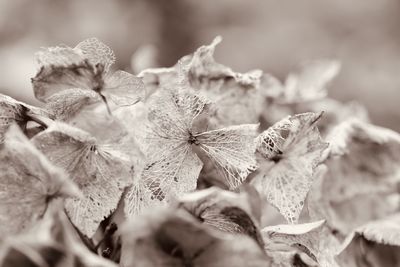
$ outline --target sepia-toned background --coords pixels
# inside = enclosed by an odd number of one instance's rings
[[[329,95],[344,101],[356,100],[366,105],[375,123],[400,131],[400,0],[332,0],[328,1],[310,0],[245,0],[201,0],[122,0],[118,1],[104,0],[34,0],[0,0],[0,92],[30,103],[37,103],[33,97],[30,82],[36,71],[33,55],[40,47],[64,44],[71,46],[88,37],[97,37],[115,50],[118,67],[132,72],[131,59],[135,52],[152,47],[158,52],[157,66],[171,66],[180,57],[191,52],[199,46],[208,43],[218,34],[224,39],[216,52],[217,60],[239,72],[259,68],[282,79],[297,65],[305,60],[324,58],[338,58],[342,63],[342,71],[330,87]]]

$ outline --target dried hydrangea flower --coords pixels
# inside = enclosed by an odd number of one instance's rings
[[[37,53],[36,58],[39,65],[40,69],[36,76],[32,78],[32,82],[36,98],[46,103],[53,101],[52,96],[65,90],[72,89],[92,90],[97,93],[107,104],[109,100],[119,106],[131,105],[141,100],[145,95],[143,83],[141,79],[129,73],[122,71],[110,72],[110,68],[115,60],[114,54],[110,48],[95,38],[91,38],[79,43],[75,48],[65,47],[51,47]],[[84,91],[76,91],[75,94],[82,94],[83,100],[74,96],[75,101],[84,101],[86,96]]]
[[[194,150],[198,149],[211,159],[220,170],[226,182],[231,188],[235,188],[242,183],[249,173],[256,169],[256,161],[254,156],[255,146],[253,141],[258,125],[238,125],[211,131],[197,130],[197,125],[193,125],[195,120],[201,119],[201,115],[209,103],[206,99],[189,91],[174,90],[163,90],[154,95],[149,107],[150,132],[148,137],[149,145],[147,152],[147,164],[142,174],[143,179],[155,198],[162,200],[166,197],[173,197],[195,189],[199,173],[202,167],[202,163]]]

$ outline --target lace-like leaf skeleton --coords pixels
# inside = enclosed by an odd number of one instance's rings
[[[322,160],[322,154],[329,144],[323,142],[315,125],[322,115],[322,113],[304,113],[293,116],[290,116],[278,122],[262,133],[256,139],[257,147],[257,151],[261,156],[261,162],[259,172],[254,179],[253,182],[261,194],[266,197],[267,201],[277,208],[280,213],[291,223],[296,223],[304,204],[305,199],[313,181],[313,174],[315,169]]]
[[[149,103],[149,111],[148,115],[150,123],[149,133],[147,137],[149,145],[147,152],[147,163],[142,174],[142,178],[147,186],[151,190],[153,197],[161,201],[166,198],[175,197],[181,194],[195,189],[198,176],[203,164],[195,151],[199,150],[211,159],[221,171],[221,175],[225,178],[225,182],[232,188],[236,188],[247,176],[251,172],[257,167],[254,155],[255,148],[254,141],[258,125],[245,125],[233,126],[216,130],[206,131],[199,128],[204,128],[204,119],[206,106],[210,104],[205,98],[185,90],[159,90]]]
[[[132,165],[128,155],[116,149],[117,145],[114,143],[106,143],[100,142],[84,131],[62,123],[56,122],[47,129],[34,137],[33,141],[40,150],[56,165],[64,169],[78,185],[83,193],[84,197],[79,199],[76,198],[66,201],[66,209],[71,220],[78,228],[82,233],[89,237],[93,236],[102,220],[109,215],[115,210],[125,187],[129,185],[131,178],[131,173]]]

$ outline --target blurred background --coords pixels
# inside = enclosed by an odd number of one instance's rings
[[[139,50],[152,51],[149,47],[158,51],[156,66],[171,66],[182,56],[192,52],[200,45],[210,43],[215,36],[222,35],[223,41],[216,51],[216,60],[231,67],[236,71],[244,71],[259,68],[281,79],[303,61],[324,58],[336,58],[342,62],[342,70],[330,87],[329,95],[343,101],[357,100],[366,106],[374,123],[400,131],[400,0],[332,0],[328,1],[310,0],[245,0],[201,0],[121,0],[117,1],[105,0],[0,0],[0,91],[22,101],[38,104],[33,95],[29,79],[37,73],[33,55],[41,47],[63,44],[74,46],[85,38],[96,37],[110,46],[116,52],[118,68],[132,71],[131,62],[132,55]]]

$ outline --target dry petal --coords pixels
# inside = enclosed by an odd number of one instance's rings
[[[270,203],[277,208],[282,215],[291,223],[297,222],[299,216],[304,204],[305,199],[313,181],[314,170],[322,160],[322,153],[327,147],[327,143],[323,142],[315,124],[323,114],[311,113],[306,113],[288,117],[275,124],[258,136],[256,140],[258,152],[262,155],[261,166],[258,174],[253,181],[260,193],[265,196]]]
[[[34,137],[33,140],[40,150],[56,165],[64,169],[78,185],[82,191],[84,196],[82,199],[71,199],[66,202],[66,209],[73,223],[88,237],[92,237],[102,220],[111,214],[116,208],[124,189],[129,183],[131,179],[131,164],[128,156],[113,148],[113,144],[102,144],[85,132],[76,128],[60,123],[54,123],[50,128]]]

